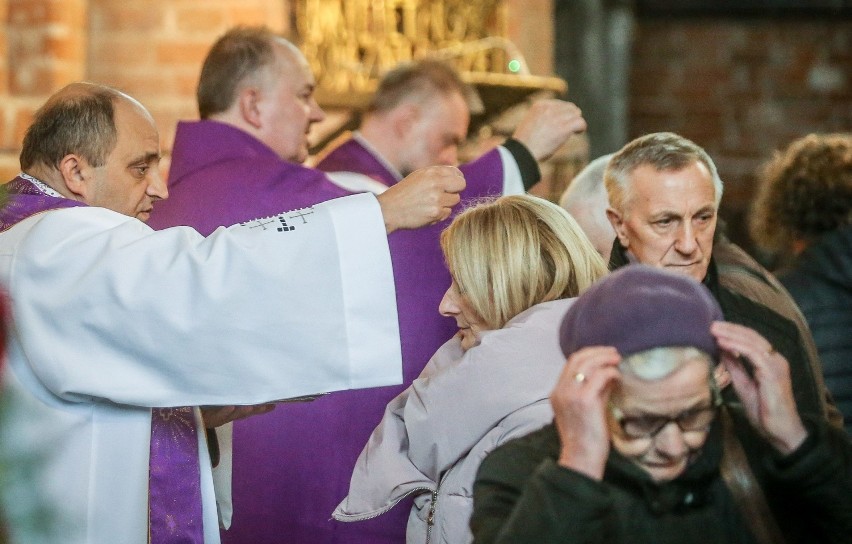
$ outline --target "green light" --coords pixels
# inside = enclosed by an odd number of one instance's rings
[[[519,71],[521,67],[520,61],[512,59],[514,60],[509,61],[508,66],[508,70],[511,72],[515,73]]]

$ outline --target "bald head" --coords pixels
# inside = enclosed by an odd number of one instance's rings
[[[90,83],[72,83],[51,96],[35,114],[33,122],[25,134],[19,161],[24,172],[36,168],[57,168],[61,158],[70,153],[79,154],[95,166],[101,166],[116,143],[116,129],[114,120],[115,102],[130,98],[114,89]]]
[[[247,85],[259,86],[270,77],[269,73],[278,61],[282,61],[297,66],[305,63],[303,55],[293,44],[265,27],[237,27],[228,31],[215,42],[204,61],[197,90],[197,96],[200,118],[205,119],[226,111],[234,105],[241,88]]]
[[[609,206],[606,189],[604,182],[604,173],[607,165],[613,154],[609,154],[598,158],[591,162],[576,175],[560,198],[560,206],[567,210],[574,218],[592,242],[596,250],[608,261],[615,236],[612,226],[607,218],[606,211]]]
[[[159,173],[159,135],[150,113],[135,99],[110,87],[89,83],[74,83],[57,92],[37,111],[24,139],[21,156],[21,167],[23,171],[46,183],[64,197],[146,220],[155,201],[167,197],[167,189]]]

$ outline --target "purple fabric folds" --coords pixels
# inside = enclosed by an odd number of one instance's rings
[[[193,409],[189,407],[153,409],[150,454],[149,489],[149,526],[151,544],[200,544],[204,542],[197,428],[195,424]]]
[[[7,230],[19,222],[35,214],[49,210],[79,206],[84,206],[85,204],[73,200],[51,196],[44,193],[31,182],[19,176],[8,183],[4,187],[8,195],[8,200],[0,210],[0,232]]]

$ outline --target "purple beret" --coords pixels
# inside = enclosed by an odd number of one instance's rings
[[[710,331],[711,322],[723,319],[720,307],[708,289],[691,277],[640,264],[633,264],[618,270],[602,278],[581,295],[568,311],[560,327],[560,345],[566,357],[582,348],[590,346],[613,346],[624,357],[652,348],[675,346],[690,346],[702,350],[718,361],[718,346]]]

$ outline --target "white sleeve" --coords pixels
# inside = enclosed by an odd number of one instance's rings
[[[34,375],[55,395],[70,402],[98,399],[138,406],[166,406],[252,404],[320,392],[401,383],[401,356],[393,279],[384,224],[375,196],[366,194],[337,199],[311,208],[219,229],[205,239],[192,229],[180,227],[156,232],[140,222],[100,208],[74,208],[49,212],[21,223],[35,222],[11,254],[2,255],[15,311],[17,340]]]
[[[525,192],[520,170],[516,161],[512,154],[507,149],[502,146],[497,147],[503,167],[503,195],[525,194]]]
[[[227,423],[215,429],[220,455],[218,466],[212,468],[212,476],[220,527],[229,529],[232,521],[233,513],[232,488],[233,450],[233,423]],[[207,452],[200,448],[203,455]]]
[[[336,172],[326,172],[327,178],[340,187],[353,193],[368,192],[375,194],[381,194],[388,189],[388,186],[366,175],[357,172],[340,171]]]

